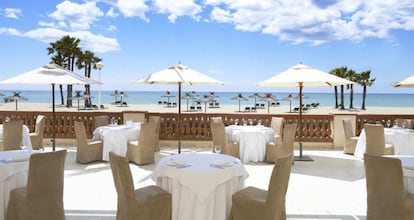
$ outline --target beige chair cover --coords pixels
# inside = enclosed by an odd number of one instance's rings
[[[351,154],[353,155],[355,151],[358,139],[357,135],[356,137],[353,129],[351,119],[347,118],[345,118],[342,120],[344,132],[345,141],[344,139],[344,148],[343,152],[347,154]]]
[[[412,119],[404,119],[398,118],[400,119],[396,119],[397,125],[399,127],[403,127],[403,122],[405,122],[405,127],[411,129],[413,129],[414,124],[414,120]]]
[[[389,220],[393,219],[410,220],[414,219],[414,195],[406,193],[404,187],[404,183],[401,162],[399,159],[376,156],[365,154],[364,157],[366,179],[367,197],[367,220]]]
[[[10,120],[12,121],[4,122],[3,127],[3,132],[2,149],[3,151],[14,150],[18,150],[22,149],[20,147],[22,143],[23,120]]]
[[[66,154],[66,150],[52,152],[40,153],[31,155],[29,163],[29,170],[27,187],[18,188],[11,191],[7,211],[7,219],[12,220],[61,220],[65,219],[63,198],[64,180],[64,169]]]
[[[282,143],[283,130],[284,118],[282,117],[272,117],[270,126],[272,129],[274,133],[275,137],[273,142],[277,143],[275,144],[277,145],[281,145]]]
[[[365,124],[364,127],[366,135],[366,153],[372,155],[378,156],[387,155],[393,155],[394,153],[394,147],[390,144],[385,144],[385,142],[384,127],[380,124]]]
[[[232,205],[230,213],[229,220],[286,220],[285,201],[286,194],[288,187],[293,158],[292,154],[285,157],[277,159],[272,172],[268,190],[267,191],[253,187],[248,187],[232,195]]]
[[[239,149],[239,144],[234,142],[228,142],[226,137],[224,124],[223,122],[218,120],[214,121],[215,120],[210,120],[210,125],[212,137],[213,142],[212,151],[215,152],[214,147],[214,145],[221,145],[221,153],[233,156],[233,157],[240,158]]]
[[[154,149],[155,151],[159,151],[160,150],[159,141],[160,126],[160,122],[161,118],[160,116],[149,116],[149,120],[148,118],[149,123],[155,123],[155,128],[154,139],[155,137],[154,144]]]
[[[151,164],[155,162],[154,156],[154,152],[155,134],[156,126],[155,121],[150,121],[147,123],[141,123],[138,141],[132,141],[128,142],[127,149],[126,157],[127,157],[129,161],[133,162],[139,165],[146,164]]]
[[[101,115],[99,116],[94,116],[95,128],[97,127],[109,125],[109,116],[107,115]]]
[[[83,122],[79,121],[74,121],[75,133],[77,141],[77,151],[76,162],[79,163],[87,163],[95,161],[99,161],[102,160],[103,148],[103,142],[101,141],[92,141],[88,142],[86,134],[86,131]]]
[[[43,149],[43,141],[44,129],[46,121],[46,117],[43,115],[38,115],[36,119],[35,131],[33,133],[29,133],[32,146],[32,147],[34,150]]]
[[[274,163],[278,158],[284,157],[290,154],[291,155],[293,156],[293,148],[295,137],[297,125],[297,123],[293,123],[289,124],[286,124],[283,129],[283,138],[282,143],[278,145],[277,142],[271,142],[266,145],[266,152],[265,161],[270,163]]]
[[[134,185],[128,161],[125,157],[118,156],[112,152],[109,152],[110,164],[116,189],[118,195],[117,214],[116,220],[135,220],[139,219],[152,220],[161,220],[165,219],[167,220],[171,219],[172,203],[172,199],[171,194],[156,186],[147,186],[134,191]]]
[[[210,120],[214,122],[221,123],[222,121],[223,123],[222,118],[221,116],[212,116],[214,117],[210,117]]]

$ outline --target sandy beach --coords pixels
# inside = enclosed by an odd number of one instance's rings
[[[359,108],[341,110],[326,106],[322,106],[310,109],[303,114],[410,114],[410,115],[414,113],[414,107],[367,107],[366,111]],[[166,107],[165,105],[153,104],[128,104],[128,106],[124,106],[109,104],[105,104],[105,109],[97,110],[80,110],[80,112],[101,111],[113,112],[128,111],[168,112],[174,113],[178,112],[178,107]],[[239,112],[239,105],[220,105],[220,108],[209,108],[207,105],[206,113],[231,113],[268,114],[268,108],[259,109],[255,112],[245,112],[244,109],[249,105],[241,105],[240,108],[241,112]],[[47,103],[19,102],[17,111],[52,111],[52,105]],[[290,108],[289,105],[279,105],[281,106],[269,107],[269,114],[298,114],[294,112],[289,112]],[[0,103],[0,111],[16,111],[16,107],[15,103]],[[57,104],[55,108],[56,112],[73,111],[78,111],[76,103],[73,107],[69,108]],[[182,113],[205,113],[204,105],[202,105],[202,111],[187,111],[187,104],[182,104]]]

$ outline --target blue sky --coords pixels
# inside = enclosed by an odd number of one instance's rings
[[[374,85],[367,90],[371,93],[413,93],[413,89],[398,89],[391,87],[392,83],[414,74],[413,52],[414,48],[414,2],[410,0],[366,0],[362,1],[334,0],[200,0],[72,0],[68,1],[56,0],[41,1],[13,0],[1,0],[0,5],[0,80],[16,75],[43,65],[51,61],[46,50],[50,43],[68,34],[82,40],[81,48],[90,50],[103,59],[104,67],[101,72],[102,90],[176,90],[176,86],[168,86],[137,84],[130,81],[176,64],[180,61],[191,68],[224,82],[224,86],[187,86],[182,90],[207,91],[263,91],[284,92],[297,91],[297,88],[263,88],[255,85],[300,62],[327,72],[337,67],[345,66],[358,72],[372,70],[371,76],[377,78]],[[47,87],[31,86],[18,87],[14,85],[2,85],[2,89],[48,89]],[[303,92],[331,92],[332,88],[305,88]],[[355,85],[356,92],[362,92],[361,86]],[[98,70],[91,76],[98,79]]]

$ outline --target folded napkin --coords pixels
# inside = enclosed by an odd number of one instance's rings
[[[168,160],[167,162],[166,160],[166,165],[171,166],[178,167],[186,165],[184,162],[175,160]]]
[[[231,161],[217,161],[215,162],[211,165],[218,167],[229,167],[234,165],[235,164]]]
[[[403,168],[407,169],[414,170],[414,165],[404,165]]]

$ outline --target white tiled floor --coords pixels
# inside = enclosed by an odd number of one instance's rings
[[[365,219],[366,207],[366,197],[365,178],[363,161],[349,155],[345,155],[340,151],[322,150],[324,151],[307,151],[306,154],[315,160],[311,162],[302,162],[296,161],[292,170],[286,200],[286,208],[289,219],[333,219],[338,220]],[[86,165],[75,164],[76,151],[68,147],[68,153],[65,171],[65,184],[64,201],[67,220],[90,219],[115,219],[117,202],[117,196],[113,182],[112,175],[108,162],[97,162]],[[250,175],[246,183],[247,185],[267,189],[270,175],[273,165],[264,163],[253,163],[245,165]],[[138,166],[130,163],[136,189],[137,188],[155,183],[149,178],[155,165]],[[160,153],[156,153],[156,160],[174,151],[162,148]]]

